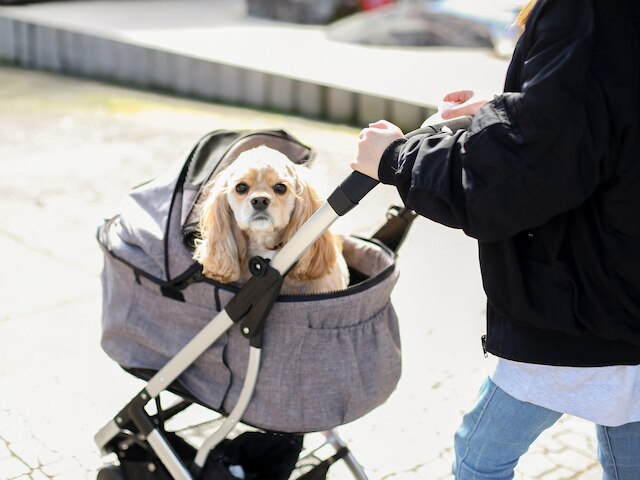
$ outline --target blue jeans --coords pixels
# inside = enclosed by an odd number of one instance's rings
[[[514,478],[514,469],[519,459],[542,432],[553,425],[563,414],[514,399],[497,386],[488,378],[482,387],[476,404],[464,417],[461,425],[455,436],[455,461],[453,467],[453,474],[457,480],[507,480]],[[598,456],[603,469],[603,480],[640,480],[640,421],[616,427],[597,426]]]

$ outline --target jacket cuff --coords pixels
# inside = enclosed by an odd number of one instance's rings
[[[399,138],[401,139],[394,140],[384,151],[379,164],[378,171],[378,177],[381,183],[391,185],[395,185],[395,175],[398,169],[398,160],[401,149],[407,140],[404,138]]]

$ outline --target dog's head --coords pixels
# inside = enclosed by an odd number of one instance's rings
[[[241,153],[236,160],[214,178],[209,187],[200,215],[200,238],[196,243],[194,258],[202,264],[204,274],[226,284],[239,280],[248,260],[248,253],[258,254],[262,251],[278,250],[323,203],[315,191],[299,174],[298,167],[279,151],[262,146]],[[302,280],[318,278],[326,274],[336,261],[335,237],[328,231],[306,252],[289,275]]]

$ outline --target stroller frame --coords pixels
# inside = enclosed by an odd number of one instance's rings
[[[211,450],[223,440],[240,421],[250,402],[257,380],[260,367],[263,325],[280,291],[285,276],[309,246],[319,238],[336,220],[354,208],[365,195],[377,185],[378,181],[358,172],[354,172],[337,187],[324,204],[300,229],[271,262],[256,256],[250,260],[250,269],[253,275],[221,312],[216,315],[209,323],[162,368],[149,379],[146,386],[112,419],[98,431],[94,438],[97,445],[104,454],[113,451],[113,441],[123,433],[134,433],[138,441],[145,442],[153,451],[174,480],[196,480],[200,475]],[[163,433],[163,428],[144,409],[153,398],[158,402],[160,393],[165,390],[203,353],[225,332],[233,325],[239,321],[243,335],[250,341],[249,359],[247,371],[238,401],[221,426],[198,449],[191,470],[185,466],[177,452]],[[344,460],[356,480],[367,480],[366,474],[344,442],[334,431],[324,432],[328,443],[336,450],[336,454],[327,461],[331,463],[340,458]]]

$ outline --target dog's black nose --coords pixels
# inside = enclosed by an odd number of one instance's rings
[[[251,199],[251,203],[254,209],[260,211],[265,210],[271,202],[271,200],[267,197],[255,197]]]

